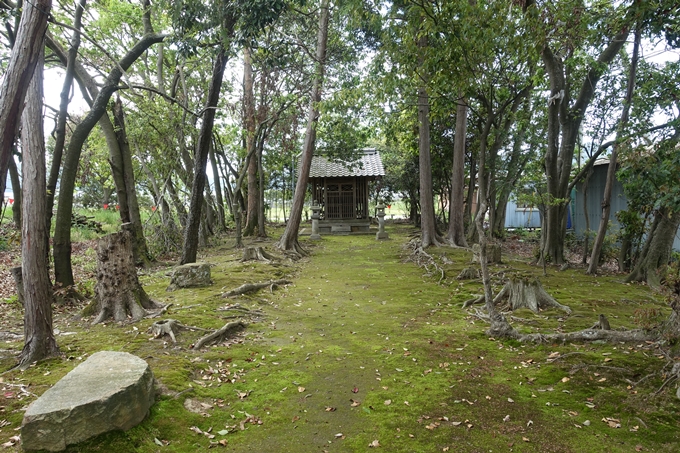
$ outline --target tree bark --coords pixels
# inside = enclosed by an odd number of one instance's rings
[[[165,35],[155,33],[151,30],[145,30],[145,34],[126,54],[113,68],[107,77],[89,112],[76,127],[71,137],[63,165],[54,235],[54,257],[55,279],[57,284],[63,287],[71,287],[74,283],[71,261],[71,217],[73,209],[73,198],[78,165],[83,146],[92,129],[106,111],[109,99],[118,88],[118,84],[124,72],[151,46],[164,40]]]
[[[542,232],[543,240],[542,260],[548,260],[555,264],[564,264],[564,240],[566,232],[566,217],[569,199],[569,183],[573,157],[579,130],[587,108],[592,100],[599,80],[611,62],[625,44],[629,31],[626,29],[616,35],[591,66],[581,86],[578,96],[572,106],[569,87],[572,85],[565,75],[565,67],[560,57],[554,54],[548,45],[544,47],[541,54],[550,82],[550,99],[548,109],[548,125],[547,148],[545,154],[545,169],[548,198],[546,205],[545,228]]]
[[[66,135],[66,123],[71,90],[76,70],[75,68],[77,55],[80,44],[80,32],[82,25],[82,16],[87,0],[81,0],[76,7],[74,17],[74,29],[65,63],[65,72],[63,85],[60,94],[60,102],[55,135],[55,142],[52,154],[52,160],[50,170],[47,181],[47,215],[46,220],[48,225],[51,225],[52,214],[57,183],[62,161]]]
[[[38,58],[28,91],[22,117],[23,183],[25,190],[22,210],[24,214],[24,220],[22,228],[22,279],[24,283],[24,346],[19,359],[20,368],[25,369],[34,362],[59,353],[52,326],[52,304],[54,300],[48,269],[49,230],[45,221],[46,198],[44,194],[46,189],[45,152],[42,113],[43,79],[43,61],[41,52]]]
[[[134,239],[129,224],[125,224],[122,231],[105,236],[99,239],[97,246],[97,257],[98,261],[97,280],[95,286],[95,300],[85,309],[84,314],[96,314],[93,325],[112,318],[115,322],[136,321],[144,317],[147,313],[147,309],[161,308],[158,304],[150,299],[139,282],[133,257],[132,248]]]
[[[308,120],[302,154],[301,166],[298,170],[298,176],[292,205],[289,220],[283,233],[277,245],[281,250],[292,251],[298,254],[307,254],[299,245],[298,234],[307,187],[312,158],[314,153],[316,137],[316,127],[319,117],[319,105],[321,97],[326,61],[326,53],[328,37],[329,9],[329,0],[322,0],[319,17],[319,27],[317,39],[316,60],[316,72],[312,89],[310,103],[308,109]]]
[[[420,81],[417,98],[419,132],[419,171],[420,205],[421,246],[425,248],[432,245],[440,246],[440,239],[437,233],[433,198],[432,175],[430,148],[431,144],[430,134],[429,101],[427,86],[429,78],[424,65],[425,54],[428,44],[428,36],[424,35],[418,39],[420,75]]]
[[[134,170],[132,162],[132,155],[126,133],[125,118],[122,103],[119,97],[115,101],[113,108],[114,122],[116,127],[115,130],[118,146],[117,148],[120,154],[120,163],[122,166],[122,176],[121,181],[123,185],[123,190],[127,204],[125,213],[123,213],[123,206],[121,205],[121,218],[125,224],[127,222],[123,218],[123,214],[131,224],[133,239],[133,251],[134,261],[136,265],[146,267],[149,263],[149,253],[144,235],[142,222],[135,184]],[[118,189],[119,194],[122,191]]]
[[[449,216],[448,241],[457,246],[463,247],[467,247],[467,243],[465,235],[464,216],[464,187],[465,183],[464,172],[467,119],[467,111],[468,109],[465,98],[461,97],[457,106],[456,119],[456,124],[451,182],[451,192],[449,206]]]
[[[617,137],[610,158],[604,192],[602,202],[602,214],[599,225],[597,235],[593,244],[592,254],[587,274],[596,274],[604,241],[607,230],[611,208],[611,196],[615,179],[618,151],[621,145],[619,139],[628,124],[629,114],[635,86],[641,36],[641,28],[639,25],[635,31],[634,45],[631,63],[629,71],[626,94],[623,103],[623,109],[617,129]]]
[[[213,65],[213,70],[206,108],[202,119],[201,130],[194,160],[194,174],[191,195],[189,214],[185,231],[183,251],[180,264],[192,263],[196,262],[202,206],[203,206],[206,175],[206,167],[214,123],[215,113],[219,100],[223,76],[228,57],[225,45],[221,44]],[[229,34],[233,33],[233,23]]]
[[[44,37],[47,27],[47,21],[51,8],[52,0],[36,0],[24,5],[14,44],[0,88],[0,194],[4,194],[9,163],[24,105],[25,98],[38,60],[42,54],[44,46]]]
[[[14,203],[12,207],[13,220],[16,228],[21,230],[22,226],[22,191],[23,191],[17,166],[13,156],[10,156],[9,165],[9,171],[12,187],[14,199]]]
[[[226,226],[224,205],[224,201],[220,179],[220,174],[214,151],[214,145],[211,145],[209,156],[214,179],[215,193],[217,209],[217,219],[220,232],[226,232]]]
[[[653,287],[659,287],[666,267],[668,263],[673,242],[677,231],[680,226],[680,211],[670,212],[662,208],[655,215],[654,228],[650,231],[648,240],[640,257],[634,269],[625,281],[630,282],[639,281],[646,282]]]
[[[256,144],[256,128],[255,107],[254,82],[251,53],[249,48],[245,46],[244,51],[244,125],[246,136],[245,140],[246,146],[246,153],[249,155]],[[248,236],[254,235],[258,224],[258,216],[259,210],[258,205],[260,196],[257,177],[258,165],[257,154],[250,161],[247,170],[247,205],[246,220],[243,235]]]

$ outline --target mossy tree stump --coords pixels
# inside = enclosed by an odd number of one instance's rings
[[[120,322],[129,321],[136,321],[148,314],[147,310],[160,308],[161,306],[150,299],[139,282],[132,252],[132,234],[124,227],[123,231],[105,236],[99,239],[97,246],[97,257],[98,261],[97,278],[95,286],[95,299],[85,310],[85,314],[96,314],[94,324],[110,319]]]
[[[536,313],[542,310],[552,308],[556,308],[565,311],[568,315],[573,311],[567,306],[559,303],[545,291],[538,279],[531,277],[518,275],[510,278],[498,294],[493,299],[493,304],[498,305],[504,302],[510,311],[514,311],[521,308],[527,308]],[[477,303],[482,303],[484,300],[484,295],[480,297],[466,301],[462,306],[465,308]]]

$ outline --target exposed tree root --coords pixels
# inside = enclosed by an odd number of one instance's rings
[[[514,277],[507,281],[503,288],[493,299],[493,303],[497,305],[504,301],[507,305],[509,310],[513,311],[522,308],[527,308],[536,313],[543,310],[551,308],[556,308],[564,311],[570,315],[571,309],[567,306],[560,304],[545,291],[537,279],[520,278]],[[466,308],[472,305],[484,302],[484,295],[464,301],[463,308]]]
[[[170,336],[173,343],[176,343],[176,336],[181,330],[204,331],[210,331],[210,330],[192,326],[185,326],[178,321],[173,319],[167,319],[155,322],[149,327],[149,331],[153,334],[154,338],[158,339],[166,335]]]
[[[258,309],[251,309],[244,307],[239,304],[229,305],[224,307],[218,308],[217,311],[232,311],[240,313],[244,315],[256,317],[260,317],[264,316],[264,312]]]
[[[20,334],[7,331],[0,331],[0,341],[14,341],[23,340],[23,334]]]
[[[517,339],[522,342],[535,342],[539,343],[556,342],[581,341],[583,342],[600,340],[611,342],[623,342],[628,343],[633,342],[648,341],[658,339],[651,332],[638,329],[621,331],[613,330],[589,329],[566,333],[544,334],[532,334],[520,335]]]
[[[435,273],[440,275],[438,282],[439,283],[445,279],[445,272],[443,268],[437,264],[434,258],[423,249],[419,238],[416,238],[409,241],[406,246],[411,251],[407,259],[407,260],[413,262],[418,266],[424,268],[427,276],[431,277],[435,275]]]
[[[221,328],[199,339],[192,347],[192,349],[196,350],[208,344],[213,344],[217,343],[221,341],[232,333],[246,328],[247,324],[242,321],[234,321],[226,324]]]
[[[278,286],[293,283],[289,280],[281,279],[280,280],[258,283],[250,283],[242,285],[239,287],[232,290],[228,291],[222,295],[223,298],[232,297],[258,291],[264,288],[269,287],[271,293]]]
[[[244,249],[243,258],[242,256],[241,262],[252,261],[263,261],[269,263],[281,260],[281,259],[267,252],[261,247],[248,247]]]

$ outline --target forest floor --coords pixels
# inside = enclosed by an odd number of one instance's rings
[[[153,299],[172,306],[164,316],[188,325],[215,330],[231,320],[235,303],[252,311],[248,328],[230,340],[198,351],[189,348],[202,334],[183,330],[174,345],[168,338],[154,339],[147,329],[157,318],[132,324],[93,325],[74,317],[82,307],[56,307],[54,324],[63,356],[39,363],[24,372],[10,371],[0,375],[0,451],[20,451],[19,429],[25,407],[90,354],[102,350],[126,351],[148,360],[158,382],[158,395],[149,417],[128,432],[113,432],[68,448],[68,452],[192,452],[210,449],[232,452],[359,452],[377,450],[392,452],[635,452],[680,452],[680,406],[674,381],[664,385],[673,362],[657,344],[526,344],[486,337],[486,324],[461,306],[465,300],[482,292],[480,280],[456,280],[458,273],[470,264],[471,252],[447,247],[427,250],[446,274],[428,273],[409,260],[408,238],[414,231],[405,225],[390,225],[390,240],[377,242],[373,236],[332,236],[317,242],[301,241],[312,255],[297,262],[240,262],[242,251],[233,249],[233,240],[225,239],[205,250],[201,260],[212,264],[212,287],[166,292],[171,268],[162,265],[142,272],[141,281]],[[491,267],[497,290],[510,272],[536,274],[549,294],[574,310],[570,316],[551,310],[535,314],[525,309],[514,313],[514,326],[522,332],[570,331],[590,327],[603,312],[615,328],[637,327],[634,321],[661,319],[669,312],[662,298],[642,285],[624,285],[622,275],[586,276],[578,266],[562,272],[550,267],[545,277],[541,269],[527,264],[527,247],[516,240],[504,244],[504,263]],[[292,285],[226,300],[221,294],[244,283],[290,278]],[[11,297],[0,303],[1,331],[22,332],[22,309]],[[0,345],[0,371],[11,368],[22,345],[21,339],[6,339]],[[77,261],[85,276],[94,271],[94,253],[84,250]],[[276,255],[272,240],[252,242]]]

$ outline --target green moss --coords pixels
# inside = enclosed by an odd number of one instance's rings
[[[146,421],[125,433],[110,433],[69,448],[68,452],[192,452],[207,449],[213,443],[226,439],[229,452],[320,452],[368,451],[368,444],[378,439],[383,451],[398,452],[472,451],[575,452],[633,452],[638,444],[646,451],[677,451],[679,443],[675,387],[669,386],[657,396],[651,396],[665,381],[660,373],[666,362],[651,345],[563,344],[527,345],[511,340],[491,340],[483,333],[487,325],[460,308],[463,301],[481,292],[481,282],[454,279],[471,260],[469,251],[444,248],[428,250],[434,257],[447,256],[443,283],[404,259],[407,228],[391,227],[389,241],[377,241],[371,236],[324,237],[319,243],[303,242],[314,254],[296,263],[240,263],[241,252],[217,242],[202,259],[211,264],[213,286],[165,292],[169,279],[165,268],[147,270],[140,278],[147,292],[156,301],[173,304],[165,317],[176,319],[186,325],[215,330],[230,320],[220,308],[233,303],[262,310],[267,316],[249,325],[239,341],[194,351],[189,348],[204,332],[180,331],[177,345],[166,339],[151,339],[147,330],[154,319],[123,326],[113,324],[93,326],[71,320],[67,312],[55,316],[58,329],[76,334],[57,337],[65,358],[46,361],[22,373],[14,371],[2,376],[6,383],[28,383],[33,394],[41,393],[88,355],[102,349],[123,350],[147,359],[162,390]],[[530,322],[514,324],[523,332],[571,331],[591,326],[599,313],[606,313],[613,328],[634,327],[634,311],[642,306],[669,312],[643,286],[622,284],[616,277],[590,277],[577,270],[543,272],[509,256],[504,264],[491,267],[494,274],[521,273],[539,278],[547,292],[575,311],[570,317],[551,309],[536,315],[525,309],[513,314]],[[295,282],[286,288],[225,300],[220,294],[247,282],[262,281],[288,277]],[[0,441],[5,442],[21,422],[21,408],[35,397],[0,400],[11,426],[0,431]],[[187,397],[210,405],[203,414],[192,413],[183,406]],[[612,428],[601,419],[619,419],[621,428]],[[503,284],[499,277],[493,281],[497,290]],[[199,435],[193,427],[216,437]]]

